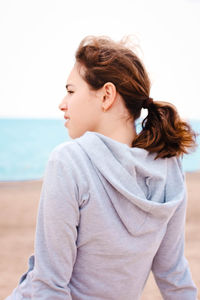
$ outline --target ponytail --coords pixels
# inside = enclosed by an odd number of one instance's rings
[[[194,132],[191,127],[188,123],[180,119],[179,115],[175,107],[171,103],[159,101],[149,101],[149,106],[142,106],[148,109],[148,114],[142,122],[142,130],[136,137],[133,142],[132,146],[142,148],[147,150],[150,152],[156,152],[157,154],[156,158],[161,158],[184,155],[183,154],[188,152],[188,148],[193,148],[197,146],[196,141],[197,133]]]
[[[81,42],[75,54],[76,61],[85,67],[85,71],[83,77],[86,82],[93,90],[97,90],[103,86],[106,82],[112,82],[116,87],[117,91],[122,97],[126,107],[131,116],[136,121],[140,116],[142,107],[148,109],[148,114],[142,123],[142,130],[134,139],[132,146],[146,149],[150,152],[157,152],[156,158],[162,158],[182,155],[188,152],[187,148],[196,146],[195,140],[196,134],[191,128],[189,124],[180,119],[175,107],[171,103],[165,102],[154,102],[152,98],[147,97],[150,93],[151,83],[148,74],[142,61],[136,54],[134,50],[127,47],[126,40],[122,40],[119,42],[115,42],[108,37],[102,36],[98,37],[92,36],[86,36]]]

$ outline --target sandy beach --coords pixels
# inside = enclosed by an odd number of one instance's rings
[[[35,181],[11,182],[0,182],[0,238],[1,242],[0,253],[0,299],[3,299],[10,294],[12,290],[16,287],[21,276],[27,269],[28,258],[33,252],[35,228],[37,212],[41,189],[42,182],[40,179]],[[189,262],[193,279],[198,288],[200,288],[200,240],[199,236],[200,224],[200,172],[193,173],[187,173],[186,178],[188,194],[188,203],[186,220],[185,241],[185,255]],[[162,298],[151,274],[143,293],[142,300],[158,300]]]

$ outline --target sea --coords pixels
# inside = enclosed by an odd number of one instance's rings
[[[57,145],[66,141],[70,141],[71,139],[68,134],[68,132],[64,125],[65,120],[55,119],[38,119],[0,118],[0,181],[21,181],[42,179],[49,156],[51,152]],[[192,172],[200,170],[200,136],[197,138],[198,146],[195,152],[183,156],[183,168],[185,172]],[[188,121],[196,132],[200,133],[200,120],[190,120]],[[141,119],[137,123],[137,133],[140,129]]]

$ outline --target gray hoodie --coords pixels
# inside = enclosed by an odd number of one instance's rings
[[[155,155],[143,149],[130,147],[99,133],[88,131],[79,138],[58,145],[52,152],[49,158],[45,172],[40,198],[36,230],[34,255],[29,258],[29,269],[21,278],[19,284],[7,300],[23,300],[28,299],[49,300],[136,300],[140,298],[150,272],[153,272],[155,279],[164,299],[169,300],[197,300],[197,290],[192,279],[187,260],[184,255],[184,232],[187,194],[184,174],[182,170],[180,159],[176,157],[154,160]]]

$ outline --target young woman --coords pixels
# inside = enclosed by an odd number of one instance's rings
[[[141,295],[151,270],[164,299],[169,300],[197,300],[197,289],[192,279],[187,260],[184,255],[184,232],[186,208],[186,185],[180,157],[195,145],[195,134],[188,123],[181,120],[174,106],[167,102],[156,101],[150,98],[150,80],[143,64],[139,58],[124,40],[117,43],[106,37],[87,36],[80,44],[76,53],[76,60],[67,82],[67,93],[59,107],[63,111],[66,121],[65,125],[72,140],[58,145],[51,153],[45,172],[39,205],[34,254],[29,258],[29,269],[21,278],[19,283],[7,300],[19,299],[56,300],[66,299],[81,300],[138,300]],[[142,130],[136,134],[135,122],[140,116],[142,108],[147,109],[148,113],[142,124]]]

